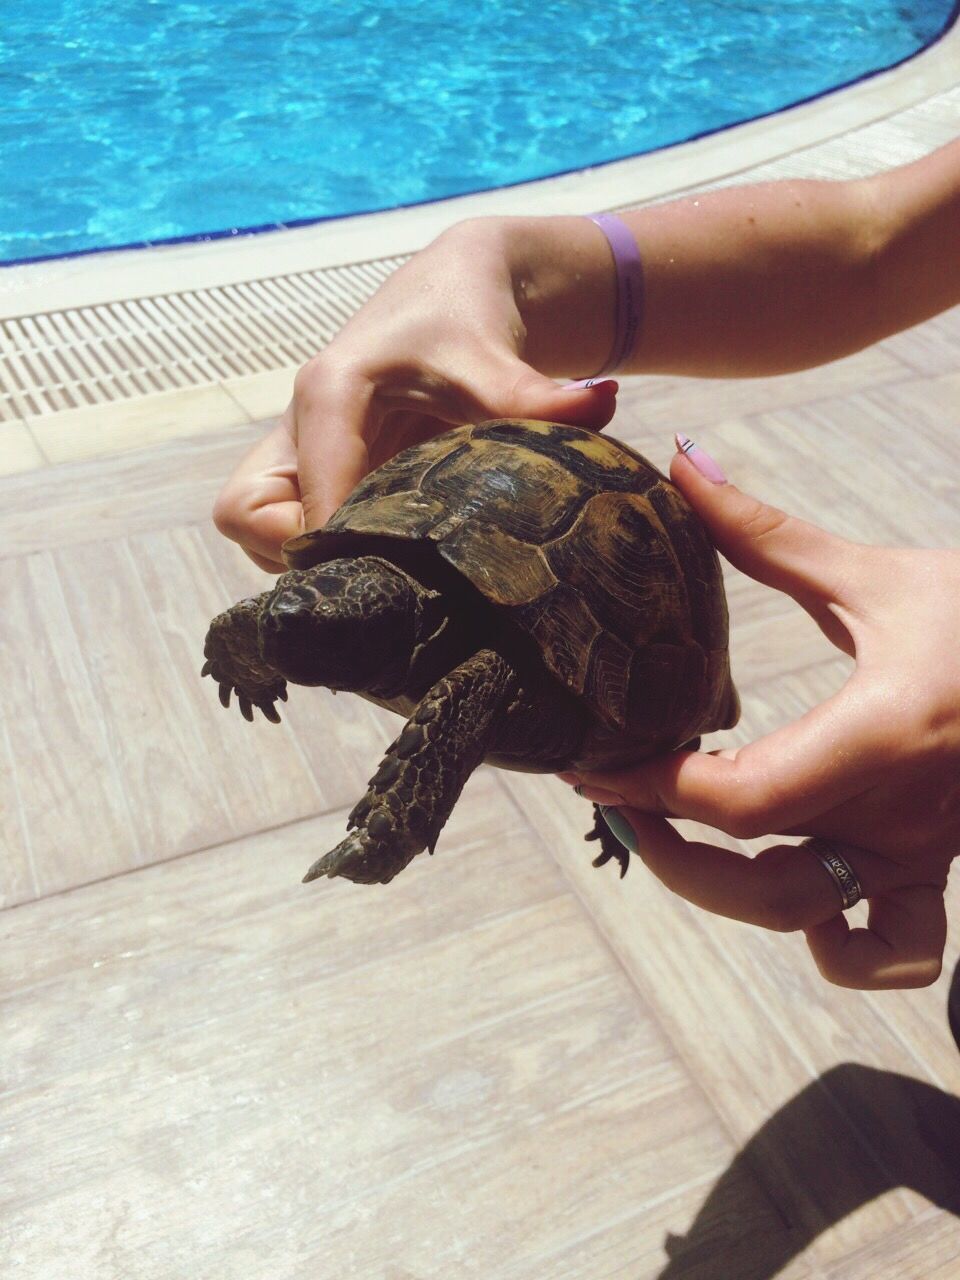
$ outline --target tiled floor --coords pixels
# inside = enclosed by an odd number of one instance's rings
[[[0,572],[4,608],[0,674],[0,1194],[0,1273],[35,1280],[460,1280],[946,1280],[960,1274],[960,1061],[945,1024],[946,987],[960,940],[951,938],[945,979],[924,991],[876,994],[838,991],[819,980],[800,940],[709,917],[675,899],[636,864],[624,881],[589,866],[585,805],[554,780],[482,769],[470,783],[433,859],[421,857],[388,887],[298,883],[309,862],[334,842],[394,726],[389,716],[352,697],[294,689],[280,728],[223,712],[198,670],[208,617],[267,581],[208,521],[214,493],[238,457],[261,432],[270,390],[254,384],[236,416],[171,414],[168,430],[128,418],[125,430],[53,414],[45,436],[12,421],[0,429]],[[678,428],[704,443],[738,484],[848,536],[872,542],[956,546],[960,537],[960,308],[849,360],[788,377],[724,382],[651,378],[626,383],[614,431],[665,467]],[[798,607],[731,571],[732,655],[745,715],[727,741],[743,741],[791,718],[838,686],[848,669]]]
[[[48,1280],[126,1277],[501,1277],[505,1280],[748,1280],[771,1276],[928,1280],[960,1269],[959,1061],[944,1020],[945,986],[881,996],[838,991],[818,979],[797,937],[766,934],[688,909],[637,868],[623,881],[589,867],[583,803],[550,780],[483,770],[471,783],[437,851],[382,890],[336,882],[300,887],[301,872],[334,839],[390,732],[388,717],[355,698],[295,690],[280,728],[225,714],[197,674],[208,616],[265,579],[208,525],[211,497],[234,460],[263,427],[249,425],[23,473],[3,480],[2,825],[0,956],[2,1046],[0,1238],[11,1273]],[[695,433],[740,484],[858,539],[955,545],[959,536],[960,308],[876,349],[809,374],[726,384],[647,378],[625,386],[615,430],[664,465],[674,428]],[[837,686],[847,667],[790,602],[730,574],[734,666],[745,704],[739,739],[782,722]]]

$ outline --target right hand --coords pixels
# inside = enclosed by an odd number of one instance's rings
[[[247,454],[220,493],[213,513],[218,530],[237,542],[258,565],[269,572],[282,573],[281,546],[286,539],[322,526],[366,473],[402,449],[457,425],[501,417],[527,417],[601,429],[614,415],[617,387],[610,379],[590,388],[565,389],[523,360],[528,341],[525,301],[530,271],[508,252],[504,227],[519,221],[488,218],[459,223],[398,269],[322,351],[297,373],[293,397],[278,426]],[[584,360],[595,358],[596,335],[585,325]],[[549,333],[538,320],[537,348],[549,348]],[[557,343],[570,347],[568,317],[566,334]],[[545,307],[546,312],[563,313],[563,305]]]

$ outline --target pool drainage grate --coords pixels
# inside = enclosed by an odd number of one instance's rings
[[[396,257],[197,290],[171,293],[0,320],[0,421],[13,421],[212,383],[304,363],[329,340],[405,258]]]

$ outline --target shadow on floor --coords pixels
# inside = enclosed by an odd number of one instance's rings
[[[960,1099],[923,1081],[856,1064],[841,1064],[822,1075],[771,1117],[740,1152],[711,1191],[686,1236],[669,1236],[665,1248],[670,1259],[656,1280],[770,1280],[819,1234],[868,1202],[899,1186],[909,1188],[937,1207],[960,1217]],[[744,1185],[756,1176],[769,1191],[784,1219],[781,1230],[767,1223],[766,1230],[744,1221]],[[950,1028],[960,1048],[960,964],[949,991]]]

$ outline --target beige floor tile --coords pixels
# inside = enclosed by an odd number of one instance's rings
[[[230,472],[248,448],[264,434],[262,425],[249,424],[233,428],[223,428],[146,448],[39,469],[3,479],[0,512],[0,558],[100,540],[116,540],[133,533],[197,523],[209,524],[215,498]]]
[[[289,367],[227,380],[220,384],[223,390],[238,403],[250,419],[257,421],[278,416],[284,411],[292,396],[294,378],[299,366],[294,365]]]
[[[890,1277],[899,1280],[954,1280],[960,1272],[960,1224],[952,1214],[935,1215],[929,1214],[902,1231],[877,1241],[838,1260],[825,1273],[826,1280],[877,1280],[881,1277]]]
[[[707,915],[673,896],[637,863],[622,882],[608,868],[595,870],[575,834],[588,824],[588,807],[565,788],[520,775],[503,775],[503,782],[556,857],[684,1059],[689,1064],[787,1222],[796,1228],[816,1265],[828,1265],[870,1240],[878,1241],[914,1220],[917,1204],[942,1203],[956,1185],[951,1135],[960,1123],[960,1103],[931,1079],[899,1034],[894,1015],[868,994],[834,989],[820,979],[799,936],[773,934]],[[704,832],[698,837],[735,847],[731,839]],[[942,1004],[935,1033],[945,1035]],[[695,824],[684,824],[684,832],[697,839]]]
[[[84,648],[66,602],[60,568],[49,553],[0,561],[0,590],[4,603],[3,642],[0,646],[0,683],[5,691],[0,708],[0,730],[9,746],[12,789],[20,807],[22,825],[8,832],[11,841],[0,860],[0,892],[9,904],[122,871],[140,858],[139,841],[115,758],[108,741],[102,703],[90,676],[97,654]],[[29,861],[31,872],[29,883],[22,874],[22,865]]]
[[[30,418],[27,422],[47,460],[52,463],[69,462],[148,446],[250,421],[253,417],[219,386],[212,385],[161,393],[157,395],[63,411],[57,414]]]
[[[646,442],[670,455],[674,431],[684,431],[710,450],[711,435],[706,434],[717,422],[812,403],[874,386],[901,381],[912,376],[912,370],[892,354],[875,347],[818,368],[770,377],[720,379],[683,378],[655,376],[622,379],[617,417],[610,430],[643,450]]]
[[[0,848],[4,852],[0,865],[0,909],[37,897],[41,891],[32,867],[32,835],[28,822],[27,810],[18,784],[15,749],[6,724],[0,719]]]
[[[960,307],[956,307],[927,322],[888,339],[882,345],[884,350],[916,371],[933,377],[948,369],[956,369],[960,363]]]
[[[54,558],[80,652],[87,657],[93,698],[102,716],[107,744],[120,776],[122,789],[134,807],[137,843],[127,865],[136,865],[218,842],[238,833],[216,756],[212,755],[197,716],[193,687],[187,688],[140,574],[135,550],[127,540],[114,543],[100,542],[59,549]]]
[[[739,1166],[708,1213],[698,1213],[708,1179],[725,1176],[736,1150],[548,857],[485,771],[451,822],[445,848],[413,865],[391,895],[345,882],[300,886],[304,850],[333,840],[343,816],[331,815],[81,889],[0,915],[0,971],[10,983],[0,1006],[4,1046],[0,1244],[13,1267],[54,1280],[131,1274],[164,1280],[190,1276],[355,1277],[542,1276],[587,1241],[601,1263],[590,1280],[621,1276],[621,1260],[603,1241],[630,1214],[632,1249],[659,1268],[666,1220],[696,1244],[735,1248],[734,1234],[772,1235],[780,1224],[749,1170]],[[484,820],[495,804],[506,819],[493,832]]]
[[[22,423],[9,422],[0,424],[0,476],[11,475],[45,465],[45,459],[28,427]]]
[[[734,1165],[712,1188],[698,1183],[640,1209],[624,1204],[624,1215],[616,1224],[607,1224],[548,1257],[511,1265],[496,1272],[496,1280],[595,1280],[746,1280],[820,1280],[805,1257],[795,1257],[799,1240],[758,1193],[751,1173],[742,1162]],[[654,1219],[659,1226],[658,1239],[649,1228]]]

